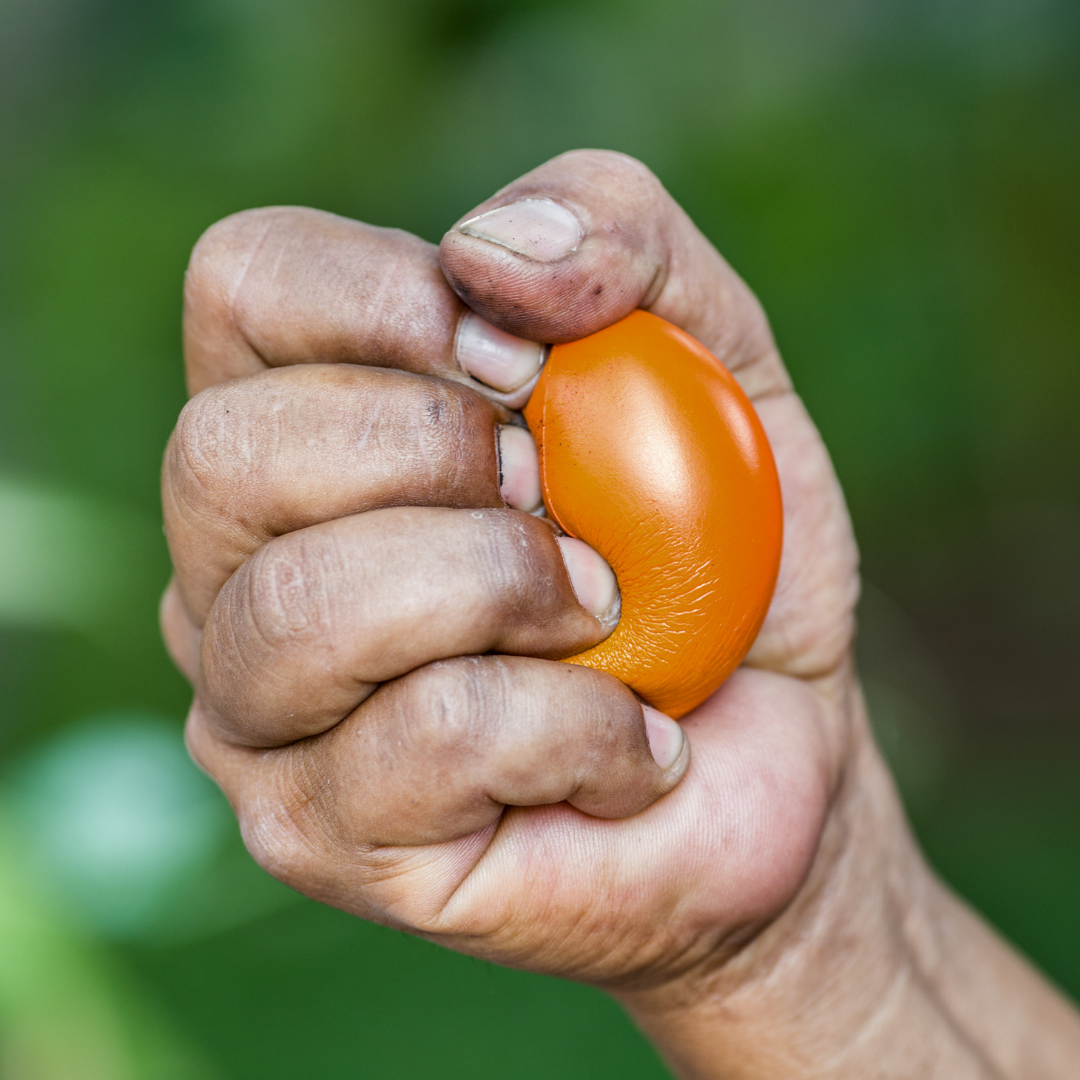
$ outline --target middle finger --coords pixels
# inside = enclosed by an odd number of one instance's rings
[[[195,625],[200,627],[222,585],[246,558],[273,537],[326,521],[386,506],[403,505],[494,508],[510,504],[529,511],[540,498],[535,448],[524,429],[499,430],[510,414],[467,388],[439,379],[384,369],[335,364],[285,367],[221,384],[196,396],[183,411],[164,458],[163,497],[166,530],[182,594]]]

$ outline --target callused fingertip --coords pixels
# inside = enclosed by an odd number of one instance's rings
[[[499,425],[496,429],[498,453],[500,494],[508,506],[530,513],[535,513],[543,507],[538,452],[532,436],[526,429],[512,425]]]
[[[546,356],[546,347],[542,344],[514,336],[497,328],[472,311],[466,311],[459,320],[455,340],[455,359],[461,369],[472,378],[501,393],[510,393],[524,389],[538,374]]]
[[[526,198],[494,209],[467,220],[455,227],[457,231],[465,235],[493,243],[538,262],[551,262],[556,261],[576,251],[584,236],[584,229],[576,214],[560,203],[548,198]]]
[[[684,772],[689,755],[689,743],[680,725],[675,721],[647,704],[642,703],[645,728],[650,751],[658,767],[665,772],[671,772],[676,778]]]
[[[572,587],[578,602],[609,630],[617,624],[621,606],[618,584],[614,573],[603,557],[587,544],[575,538],[563,536],[557,539]]]

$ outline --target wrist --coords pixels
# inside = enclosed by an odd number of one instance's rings
[[[891,780],[870,735],[861,698],[854,687],[842,696],[851,746],[813,866],[798,894],[781,914],[730,958],[661,986],[616,995],[684,1080],[832,1077],[989,1077],[999,1075],[983,1052],[959,1026],[948,1001],[951,943],[941,931],[959,908],[926,865],[914,843]]]

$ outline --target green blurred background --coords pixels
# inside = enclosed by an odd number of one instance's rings
[[[763,298],[796,381],[826,437],[850,500],[868,577],[860,652],[876,723],[921,838],[940,872],[1072,994],[1080,994],[1080,200],[1080,9],[1074,0],[651,0],[0,0],[0,1077],[44,1080],[150,1078],[663,1078],[663,1068],[616,1008],[592,991],[467,960],[296,898],[249,862],[221,799],[185,760],[177,738],[189,693],[158,645],[154,608],[168,568],[158,520],[157,464],[183,397],[178,331],[181,273],[197,235],[218,217],[255,204],[302,203],[437,238],[450,222],[520,172],[577,145],[619,148],[646,161]]]

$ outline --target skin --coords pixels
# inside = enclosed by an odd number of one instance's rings
[[[1080,1059],[1080,1022],[1070,1005],[938,881],[920,856],[871,735],[851,656],[858,559],[845,506],[824,447],[788,379],[757,301],[644,166],[621,155],[588,151],[564,155],[523,177],[464,218],[520,198],[553,198],[579,215],[585,236],[575,252],[546,264],[451,229],[438,250],[410,236],[299,208],[250,211],[215,225],[197,245],[187,279],[185,337],[191,393],[164,460],[164,506],[176,573],[161,608],[168,647],[196,689],[187,732],[191,752],[231,798],[251,853],[273,874],[314,898],[475,956],[592,983],[617,997],[683,1078],[1066,1078]],[[550,527],[502,502],[493,432],[518,402],[479,386],[455,365],[452,340],[464,301],[498,328],[536,341],[573,341],[642,306],[683,327],[727,363],[754,402],[777,458],[786,509],[780,584],[748,660],[717,693],[682,721],[691,749],[664,772],[651,757],[639,702],[611,676],[555,661],[602,640],[605,628],[577,603]]]

